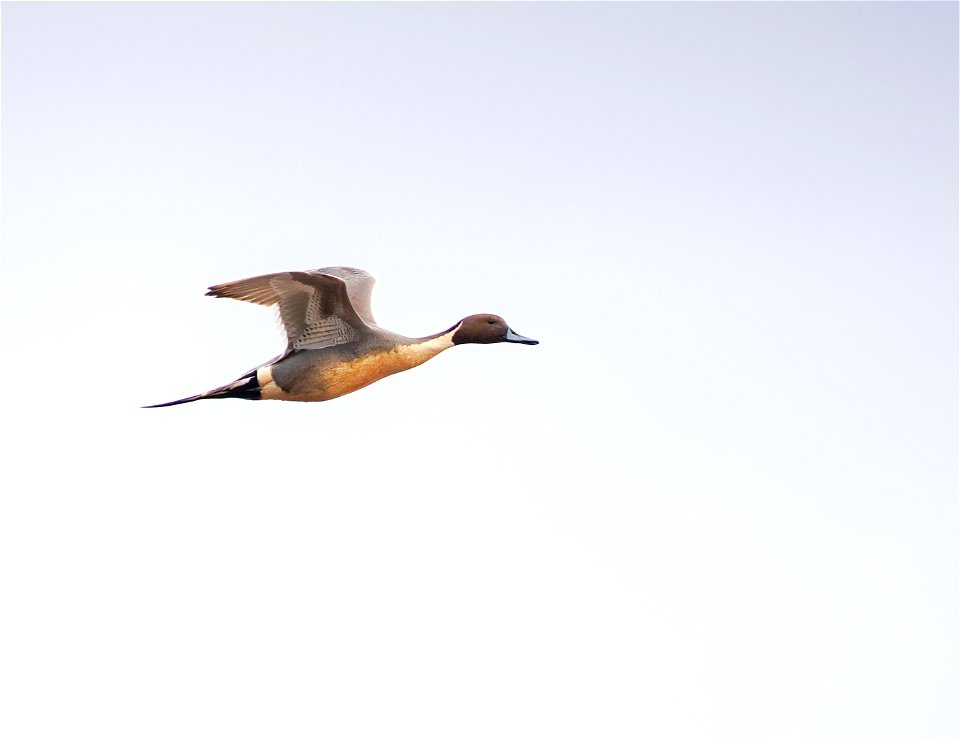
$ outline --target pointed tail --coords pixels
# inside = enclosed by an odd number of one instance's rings
[[[182,404],[195,401],[202,399],[209,398],[210,394],[204,394],[196,395],[168,402],[152,405],[142,406],[142,409],[155,408],[171,406]]]
[[[252,370],[232,383],[204,393],[168,402],[152,405],[143,406],[143,409],[165,407],[188,403],[204,399],[213,399],[236,398],[257,400],[261,399],[259,381],[258,383],[256,370]]]

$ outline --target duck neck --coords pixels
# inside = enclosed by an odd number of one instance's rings
[[[402,345],[403,354],[412,365],[418,365],[428,360],[443,351],[454,346],[453,335],[459,327],[459,324],[452,328],[436,334],[420,338],[412,338]]]

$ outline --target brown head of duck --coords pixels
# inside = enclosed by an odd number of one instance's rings
[[[520,335],[511,329],[503,318],[493,314],[477,314],[467,317],[461,321],[452,337],[452,341],[455,345],[472,343],[483,344],[506,342],[530,345],[537,345],[539,341]]]

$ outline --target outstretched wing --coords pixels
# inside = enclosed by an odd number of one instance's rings
[[[349,342],[375,326],[369,306],[374,278],[363,271],[349,268],[325,268],[306,272],[288,272],[265,275],[211,287],[206,295],[242,300],[266,306],[277,305],[288,342],[288,350],[319,349]]]
[[[378,326],[371,312],[371,300],[372,292],[376,279],[369,273],[360,269],[345,267],[329,267],[315,270],[307,273],[322,273],[334,276],[343,280],[346,285],[348,297],[355,311],[365,323],[374,327]]]

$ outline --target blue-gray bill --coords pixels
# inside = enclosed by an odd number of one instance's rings
[[[520,344],[534,345],[539,344],[539,341],[517,334],[513,330],[508,328],[506,335],[504,337],[504,342],[522,343]]]

